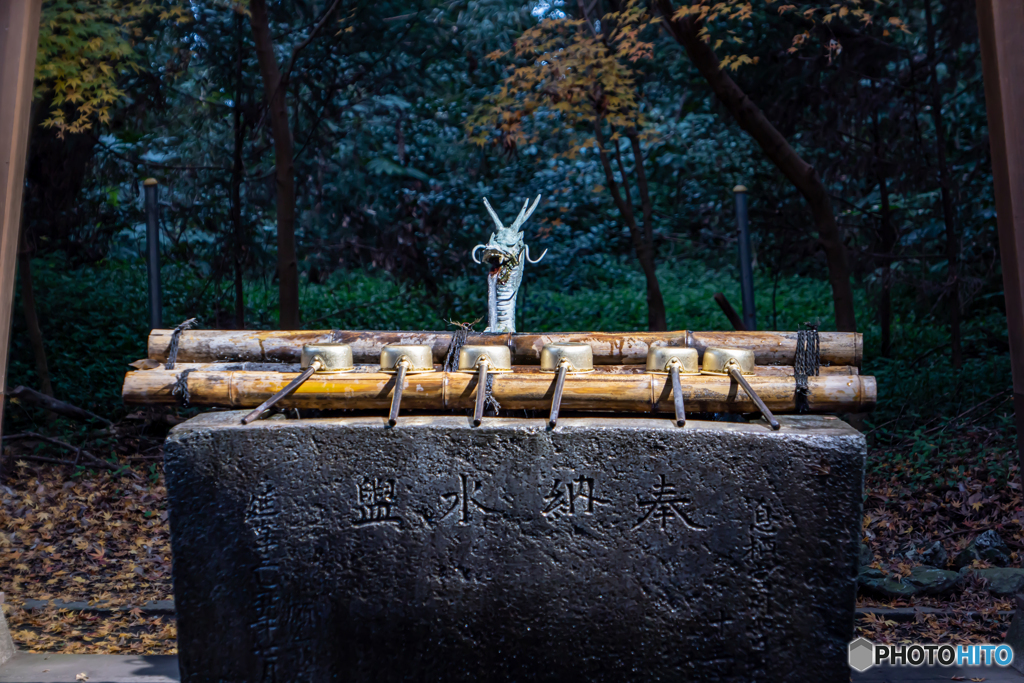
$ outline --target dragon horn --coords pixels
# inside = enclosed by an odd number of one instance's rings
[[[509,230],[518,230],[532,214],[538,206],[542,196],[538,194],[532,206],[529,206],[529,200],[527,199],[522,210],[512,226],[510,226]]]
[[[499,230],[503,230],[504,226],[498,216],[489,203],[486,197],[482,200],[486,208],[493,220]]]

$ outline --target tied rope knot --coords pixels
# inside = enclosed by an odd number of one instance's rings
[[[188,408],[190,397],[187,381],[189,374],[195,371],[197,368],[190,368],[183,371],[177,378],[171,390],[172,396],[181,396],[183,406]]]
[[[451,342],[448,348],[443,368],[443,372],[453,372],[458,370],[460,353],[475,325],[481,321],[481,317],[471,322],[459,322],[452,320],[445,321],[456,328],[452,336]]]
[[[449,346],[443,368],[444,372],[453,372],[459,369],[459,358],[462,347],[466,344],[469,335],[473,328],[481,319],[468,323],[464,323],[452,321],[446,321],[456,327]],[[497,415],[501,407],[499,403],[493,396],[492,391],[495,375],[488,372],[486,384],[485,408],[487,415]],[[506,334],[506,345],[511,344],[511,334]]]
[[[190,329],[196,325],[197,318],[193,317],[181,323],[173,329],[172,335],[169,347],[168,356],[168,361],[165,366],[165,370],[172,370],[176,362],[178,353],[180,338],[181,334],[186,330]]]
[[[805,413],[809,411],[808,397],[809,393],[808,377],[820,375],[820,346],[818,330],[818,323],[808,323],[804,323],[807,329],[798,331],[794,363],[794,372],[796,388],[795,393],[797,413]]]
[[[467,341],[469,332],[472,330],[472,323],[455,323],[458,327],[453,334],[451,342],[448,349],[443,368],[444,372],[455,372],[458,368],[460,351]]]

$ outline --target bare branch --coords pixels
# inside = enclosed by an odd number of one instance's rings
[[[334,0],[334,2],[312,30],[305,40],[304,40],[292,50],[292,54],[289,62],[283,73],[281,83],[287,83],[295,63],[298,56],[314,39],[340,4],[340,0]]]
[[[76,456],[74,462],[64,461],[54,461],[74,465],[80,464],[80,459],[84,456],[86,460],[90,463],[88,466],[117,471],[120,467],[101,459],[82,448],[75,446],[54,438],[45,436],[34,432],[25,432],[17,434],[2,436],[3,441],[23,440],[39,440],[75,452]],[[14,455],[15,460],[23,456],[18,455]]]
[[[599,38],[595,28],[589,17],[589,13],[588,8],[585,7],[584,0],[577,0],[582,17],[587,27],[595,38]],[[592,3],[590,9],[593,9],[594,5]]]

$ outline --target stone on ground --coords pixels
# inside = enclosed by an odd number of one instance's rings
[[[0,607],[0,666],[13,657],[15,650],[13,642],[3,612],[2,607]],[[3,594],[0,592],[0,606],[3,602]]]
[[[1014,568],[1003,568],[998,567],[982,569],[966,568],[961,573],[977,576],[986,580],[988,591],[997,596],[1010,596],[1024,590],[1024,569]]]
[[[962,551],[956,557],[954,564],[958,570],[969,566],[975,560],[987,562],[998,567],[1002,567],[1011,563],[1011,551],[995,530],[988,530],[977,537]]]
[[[1016,611],[1005,638],[1004,643],[1012,647],[1015,654],[1018,653],[1024,653],[1024,595],[1019,593],[1015,595]],[[1011,666],[1018,671],[1024,673],[1024,656],[1015,656]]]
[[[948,564],[948,554],[939,541],[935,541],[929,545],[921,546],[917,547],[913,546],[907,546],[901,549],[897,554],[898,556],[916,564],[926,565],[934,567],[943,568]]]
[[[873,552],[869,545],[862,542],[860,546],[859,563],[861,568],[868,568],[874,561],[874,557]]]
[[[931,595],[940,594],[952,589],[959,579],[959,573],[928,566],[917,566],[912,569],[910,576],[901,578],[893,574],[884,574],[881,570],[870,568],[862,569],[858,579],[860,585],[865,591],[891,598],[909,597],[915,595]]]

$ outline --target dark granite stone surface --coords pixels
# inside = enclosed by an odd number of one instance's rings
[[[166,452],[182,680],[187,682],[396,681],[848,681],[847,644],[852,638],[865,448],[863,436],[834,417],[781,417],[782,431],[772,433],[765,425],[691,421],[681,430],[668,419],[563,418],[554,432],[545,430],[544,420],[488,419],[475,430],[464,417],[403,417],[396,429],[385,428],[383,418],[272,419],[242,428],[241,412],[205,414],[174,428]]]

